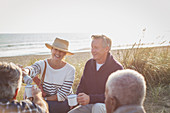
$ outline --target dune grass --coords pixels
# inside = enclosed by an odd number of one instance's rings
[[[135,47],[134,49],[135,43],[131,49],[123,50],[118,50],[116,54],[118,56],[116,57],[126,69],[132,69],[137,71],[143,75],[144,76],[148,86],[152,86],[151,87],[162,84],[168,84],[170,80],[170,51],[169,46],[163,47],[142,48],[141,49],[139,45],[136,49]]]
[[[132,69],[137,71],[143,75],[146,81],[147,87],[147,93],[146,98],[144,104],[145,110],[146,108],[147,113],[169,113],[170,111],[170,64],[170,46],[162,47],[155,47],[145,48],[141,48],[140,45],[137,45],[137,48],[135,48],[136,44],[135,43],[131,49],[123,50],[118,50],[112,53],[116,55],[116,57],[121,63],[124,67],[126,69]]]
[[[115,59],[117,59],[122,64],[125,69],[132,69],[137,71],[143,75],[146,81],[147,85],[147,94],[146,99],[144,104],[145,108],[148,113],[168,113],[170,110],[170,95],[169,97],[170,91],[170,46],[163,47],[159,47],[141,48],[140,45],[134,44],[131,49],[117,50],[111,51]],[[75,67],[76,71],[75,79],[73,85],[73,91],[76,92],[77,85],[79,84],[83,71],[85,64],[90,57],[91,59],[91,54],[89,53],[85,53],[81,54],[80,52],[80,54],[76,54],[72,56],[65,57],[65,61],[71,64]],[[22,95],[23,91],[21,90],[20,94],[17,98],[18,100],[22,99]],[[35,62],[34,58],[30,63],[29,65]],[[40,59],[35,59],[38,60]]]

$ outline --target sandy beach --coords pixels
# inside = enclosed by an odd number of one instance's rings
[[[30,64],[32,60],[40,59],[44,59],[50,57],[50,55],[29,55],[25,56],[20,56],[6,57],[0,57],[0,61],[3,62],[12,62],[16,64],[19,64],[25,66],[29,64],[29,62]]]
[[[0,57],[0,62],[12,62],[16,64],[21,64],[19,65],[27,66],[33,63],[38,60],[42,60],[50,57],[50,55],[27,55],[25,56],[21,56],[5,57]],[[65,59],[72,60],[76,60],[76,62],[83,59],[83,60],[85,59],[89,59],[91,57],[91,53],[89,52],[77,52],[79,53],[75,53],[75,54],[70,56],[66,56]]]
[[[12,62],[16,64],[21,64],[19,65],[27,66],[34,63],[34,62],[38,60],[42,60],[50,57],[50,55],[27,55],[23,56],[19,56],[5,57],[0,57],[0,62]],[[81,61],[86,62],[89,58],[93,58],[92,57],[90,50],[88,51],[90,52],[78,52],[74,53],[74,55],[69,56],[71,55],[69,55],[65,57],[66,61],[70,63],[80,63]],[[120,57],[123,56],[119,54],[122,53],[126,51],[127,50],[129,49],[121,49],[119,50],[111,50],[111,54],[113,55],[115,59]],[[160,49],[168,48],[168,50],[170,50],[170,46],[160,46],[156,47],[152,47],[159,50]]]

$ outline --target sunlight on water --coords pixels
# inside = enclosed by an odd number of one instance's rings
[[[69,46],[69,50],[73,52],[81,52],[90,51],[91,43],[91,34],[85,33],[49,33],[47,34],[0,34],[0,57],[18,56],[27,55],[41,55],[50,54],[50,50],[46,48],[45,43],[47,43],[52,44],[55,38],[57,37],[65,39],[69,41],[70,42]],[[134,42],[132,41],[128,43],[122,43],[120,42],[115,44],[114,42],[112,45],[112,49],[120,49],[131,48]],[[149,43],[145,45],[142,46],[145,47],[160,46],[160,45],[161,44],[153,44]],[[166,42],[161,45],[161,46],[170,45],[168,44],[170,43],[166,41]],[[114,40],[112,36],[112,41],[116,42],[116,40],[115,38]],[[119,38],[118,40],[120,41]]]

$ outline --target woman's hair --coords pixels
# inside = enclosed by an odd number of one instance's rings
[[[22,72],[20,68],[19,67],[12,63],[0,62],[0,99],[5,99],[9,100],[13,99],[14,96],[17,88],[19,88],[20,89],[22,81]]]
[[[108,95],[111,97],[116,97],[118,99],[120,106],[125,105],[142,105],[145,98],[146,92],[146,84],[143,76],[139,73],[133,70],[127,69],[125,70],[120,70],[110,75],[106,84],[106,86],[108,90]]]
[[[92,35],[91,38],[94,39],[103,39],[103,47],[109,47],[109,51],[111,48],[112,43],[111,39],[104,35]]]

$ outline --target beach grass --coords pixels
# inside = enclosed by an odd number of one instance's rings
[[[143,75],[146,81],[147,85],[147,92],[146,99],[144,105],[146,112],[151,113],[166,113],[170,112],[170,60],[170,46],[161,47],[157,47],[141,48],[140,45],[134,44],[131,49],[113,50],[111,52],[115,59],[117,59],[122,64],[125,69],[132,69],[137,71]],[[84,67],[86,62],[92,57],[90,53],[91,52],[84,52],[80,53],[75,53],[77,54],[70,56],[65,57],[65,61],[69,63],[75,67],[76,71],[75,79],[73,85],[73,90],[75,94],[76,90],[76,89],[80,81],[81,75],[82,77]],[[36,60],[38,60],[50,57],[47,55],[42,57],[41,56],[29,58],[29,62],[28,60],[27,63],[24,63],[24,67],[25,66],[33,64]],[[18,100],[22,99],[23,93],[24,88],[21,88],[21,91],[20,91],[18,96],[17,97]]]
[[[144,107],[145,107],[147,113],[169,113],[170,111],[170,65],[170,46],[163,47],[141,48],[140,49],[140,45],[137,45],[137,48],[134,47],[136,46],[135,43],[131,49],[122,50],[118,50],[114,53],[116,56],[116,57],[121,63],[124,67],[126,69],[132,69],[137,71],[143,75],[146,81],[147,87],[147,93],[146,98],[144,103]]]
[[[169,46],[164,47],[140,48],[140,46],[139,46],[136,48],[134,48],[135,44],[131,49],[123,50],[118,50],[116,54],[117,54],[117,58],[121,63],[124,67],[126,69],[132,69],[137,71],[142,74],[145,78],[147,85],[152,87],[154,86],[158,86],[161,84],[168,84],[170,80],[170,51]]]

